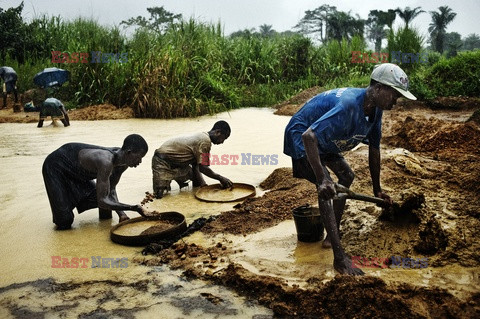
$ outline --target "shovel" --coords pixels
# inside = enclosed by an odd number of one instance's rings
[[[381,205],[383,207],[386,203],[383,199],[376,197],[361,194],[357,194],[341,184],[335,183],[335,188],[337,192],[337,195],[335,195],[334,199],[352,199],[370,202]]]

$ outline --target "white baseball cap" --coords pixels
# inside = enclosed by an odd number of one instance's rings
[[[393,88],[399,92],[405,97],[412,100],[416,100],[417,99],[412,93],[408,91],[409,82],[408,78],[406,74],[398,65],[390,63],[381,63],[383,64],[376,65],[371,75],[371,79],[383,84],[389,86]]]

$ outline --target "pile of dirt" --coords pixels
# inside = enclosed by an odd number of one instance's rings
[[[308,100],[320,93],[324,91],[325,89],[321,87],[316,86],[302,91],[298,94],[287,100],[281,103],[277,104],[272,107],[277,110],[273,114],[280,115],[285,115],[290,116],[297,112]]]
[[[260,186],[266,189],[271,189],[263,197],[249,198],[240,204],[235,205],[235,210],[222,213],[217,219],[204,227],[202,231],[206,233],[218,233],[247,234],[261,230],[275,225],[284,220],[292,218],[292,213],[293,209],[299,206],[307,204],[315,204],[317,200],[315,186],[309,182],[301,179],[293,178],[291,168],[281,168],[275,170]]]
[[[402,122],[398,123],[392,130],[396,131],[394,135],[385,138],[384,142],[395,147],[401,147],[416,152],[428,152],[465,154],[473,154],[480,155],[480,126],[472,122],[460,122],[454,123],[434,118],[417,120],[409,116]]]
[[[437,97],[433,99],[425,101],[427,106],[433,109],[450,109],[454,110],[463,109],[463,110],[468,109],[480,109],[480,98],[463,96],[452,96],[450,97]]]
[[[116,106],[109,104],[100,104],[72,110],[68,113],[71,120],[108,120],[125,119],[134,118],[134,113],[133,109],[128,107],[122,108],[117,108]]]

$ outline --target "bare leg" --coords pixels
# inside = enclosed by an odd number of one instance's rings
[[[353,182],[354,178],[354,174],[347,162],[344,158],[333,161],[324,162],[326,166],[331,169],[338,178],[338,183],[349,188]],[[333,201],[333,208],[336,220],[337,228],[340,235],[340,224],[343,214],[345,206],[346,199],[338,199]],[[327,248],[331,248],[331,242],[327,232],[327,236],[322,244],[323,247]]]
[[[125,212],[121,211],[116,211],[116,214],[117,212],[119,218],[119,222],[122,222],[130,219],[126,214]]]
[[[206,183],[203,177],[203,175],[199,170],[198,165],[193,165],[192,168],[192,177],[193,187],[203,186],[207,184]]]
[[[112,217],[112,212],[111,210],[103,209],[99,208],[99,219],[103,220],[104,219],[111,219]]]
[[[179,186],[180,190],[181,189],[185,187],[188,187],[189,185],[188,181],[184,182],[184,181],[175,180]]]
[[[163,187],[157,187],[154,191],[156,198],[159,199],[163,198],[164,194],[167,192],[167,188]]]
[[[342,247],[340,242],[339,233],[333,209],[332,199],[326,201],[319,198],[318,200],[320,212],[322,216],[323,222],[327,232],[327,236],[329,236],[334,256],[334,268],[342,274],[359,275],[363,275],[364,273],[361,269],[352,267],[352,262],[350,258],[346,255]]]

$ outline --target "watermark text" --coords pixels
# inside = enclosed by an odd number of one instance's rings
[[[398,268],[409,269],[413,269],[428,268],[428,258],[413,258],[397,256],[392,256],[391,258],[387,258],[371,257],[372,258],[357,256],[352,256],[352,267],[355,268],[383,268],[381,269],[389,268],[393,269]],[[391,265],[389,262],[391,259]]]
[[[89,61],[90,54],[86,52],[75,52],[71,53],[58,51],[51,51],[52,57],[51,63],[128,63],[128,53],[106,53],[99,51],[91,51],[91,60]]]
[[[250,153],[232,154],[227,154],[219,155],[207,153],[202,153],[202,159],[201,164],[204,165],[278,165],[278,154],[254,154]]]
[[[73,257],[51,256],[51,268],[128,268],[128,258],[125,257],[121,258],[107,258],[99,256],[91,256],[91,259],[86,257]]]
[[[392,51],[390,56],[389,53],[371,52],[373,53],[357,51],[352,51],[351,63],[388,63],[389,56],[391,57],[391,63],[428,63],[428,52],[415,53],[411,53],[399,51]]]

